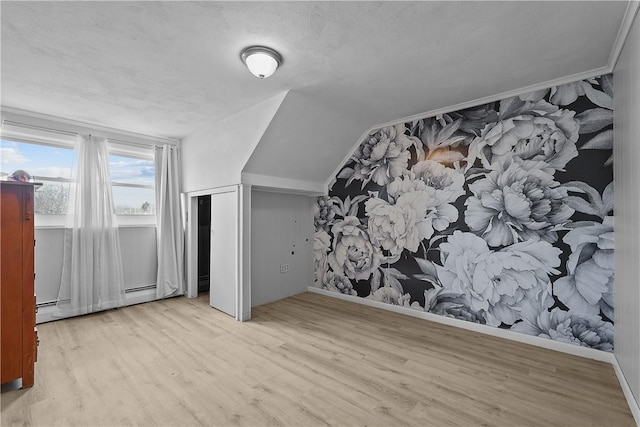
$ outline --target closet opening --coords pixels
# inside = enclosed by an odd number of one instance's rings
[[[250,254],[248,254],[250,245],[250,201],[251,189],[247,186],[240,184],[195,192],[188,194],[188,210],[185,216],[188,228],[187,239],[187,286],[186,295],[190,298],[209,299],[209,305],[241,321],[249,320],[251,315],[250,302]],[[199,297],[199,284],[205,285],[199,279],[209,274],[209,291],[204,293]],[[210,265],[207,270],[207,259]]]
[[[198,257],[198,293],[208,293],[210,289],[210,261],[211,239],[211,195],[198,196],[198,251],[197,249]]]

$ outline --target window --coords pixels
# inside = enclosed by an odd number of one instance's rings
[[[56,146],[15,141],[2,139],[0,143],[0,178],[4,179],[15,170],[22,169],[31,174],[37,182],[41,182],[44,185],[35,192],[35,213],[42,215],[66,215],[69,201],[70,184],[75,173],[77,162],[77,154],[73,149]]]
[[[139,158],[113,154],[109,156],[109,160],[113,197],[117,215],[155,215],[156,200],[155,199],[155,168],[153,158]]]
[[[0,179],[4,179],[15,170],[23,169],[33,176],[36,181],[43,184],[35,193],[36,226],[63,226],[69,205],[71,187],[77,168],[77,154],[73,147],[73,140],[54,143],[3,137],[0,141]],[[156,202],[155,195],[155,168],[152,148],[135,146],[109,142],[109,164],[112,183],[112,191],[116,213],[120,218],[119,225],[155,225]]]

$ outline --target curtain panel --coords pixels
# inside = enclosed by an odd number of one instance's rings
[[[57,307],[61,316],[73,316],[117,307],[123,304],[125,293],[120,244],[115,209],[113,201],[109,168],[107,142],[106,138],[80,135],[76,144],[78,155],[77,176],[71,190],[68,219],[68,225],[65,230],[64,258],[61,285],[58,298]]]
[[[185,290],[184,271],[184,231],[181,212],[178,149],[168,144],[161,147],[156,147],[155,156],[157,216],[157,242],[158,264],[156,294],[157,298],[162,298],[184,294]]]

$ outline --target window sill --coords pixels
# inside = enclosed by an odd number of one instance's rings
[[[152,216],[117,216],[118,228],[128,228],[132,227],[136,228],[147,227],[156,227],[156,218],[153,214]],[[67,222],[66,215],[36,215],[35,220],[35,229],[62,229],[67,228]]]

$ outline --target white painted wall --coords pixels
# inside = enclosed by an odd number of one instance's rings
[[[36,241],[35,252],[35,270],[36,276],[35,280],[36,302],[38,304],[49,302],[53,302],[57,300],[60,284],[63,262],[63,252],[64,228],[35,228],[35,237]]]
[[[353,113],[349,113],[341,105],[330,105],[315,96],[311,96],[302,90],[292,90],[288,94],[243,169],[244,174],[271,176],[315,183],[322,187],[328,178],[362,134],[372,123]],[[250,183],[254,185],[259,185],[258,181]]]
[[[125,289],[132,289],[155,284],[157,271],[156,238],[156,227],[121,227],[119,231],[122,252]],[[39,304],[56,301],[59,291],[63,260],[63,250],[64,228],[35,228],[36,245],[35,249],[36,295],[36,302]]]
[[[253,190],[251,201],[251,296],[252,306],[257,306],[306,291],[313,281],[313,222],[312,199],[306,196]],[[290,272],[280,274],[280,264],[289,264]]]
[[[157,277],[157,256],[156,227],[123,227],[119,228],[119,234],[122,254],[125,289],[132,289],[155,284]]]
[[[182,192],[189,192],[237,184],[241,183],[241,171],[256,146],[276,113],[287,93],[287,91],[252,107],[235,114],[219,122],[205,128],[184,139],[181,144]]]
[[[183,192],[187,193],[233,185],[241,183],[281,191],[302,192],[308,194],[324,194],[326,180],[371,123],[363,118],[361,114],[348,113],[340,106],[329,105],[319,97],[309,95],[304,89],[286,92],[238,113],[193,134],[181,141],[181,156]]]
[[[640,23],[637,16],[614,71],[614,171],[615,193],[615,258],[616,262],[615,283],[615,355],[636,400],[640,405],[640,286],[638,280],[640,276],[640,173],[638,166],[640,158]]]

